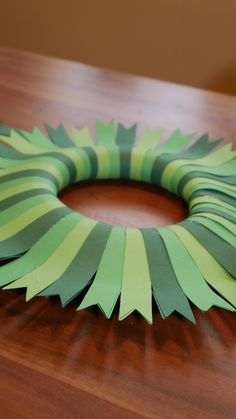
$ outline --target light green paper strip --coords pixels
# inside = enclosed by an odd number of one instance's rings
[[[142,181],[149,183],[151,183],[151,173],[153,165],[156,159],[161,153],[159,149],[160,148],[157,149],[147,150],[143,158],[142,163],[141,171],[141,175],[140,177]]]
[[[20,172],[24,170],[44,170],[54,175],[57,180],[59,184],[59,187],[62,188],[68,181],[68,177],[69,175],[67,170],[64,165],[60,162],[55,160],[56,159],[49,158],[43,157],[43,161],[36,158],[32,161],[22,164],[19,166],[14,167],[10,169],[4,169],[0,172],[0,176],[4,176],[8,174],[16,173],[18,172],[20,178]],[[48,160],[46,159],[49,159],[48,162],[44,162]]]
[[[18,165],[22,164],[22,160],[10,159],[5,158],[1,157],[0,158],[0,167],[1,169],[5,169],[9,168],[14,167],[17,165]]]
[[[161,181],[161,185],[169,190],[171,185],[172,178],[173,178],[176,171],[181,167],[187,164],[196,166],[196,170],[201,170],[203,165],[203,172],[205,166],[215,166],[222,165],[235,157],[236,153],[231,151],[232,144],[227,144],[227,145],[212,153],[202,158],[196,159],[189,159],[175,160],[169,163],[165,169],[162,175]]]
[[[0,176],[4,176],[5,174],[12,173],[24,170],[28,170],[26,168],[31,165],[35,163],[42,164],[42,165],[46,163],[47,165],[47,169],[49,172],[51,168],[58,167],[59,165],[59,169],[58,173],[61,178],[61,173],[59,172],[62,172],[64,176],[67,176],[67,170],[65,166],[62,169],[62,163],[60,161],[49,156],[40,155],[36,155],[34,156],[30,155],[29,158],[20,160],[14,159],[15,160],[6,159],[7,162],[13,161],[15,162],[14,166],[7,163],[6,168],[4,167],[0,172]]]
[[[206,281],[224,297],[233,305],[236,306],[236,282],[234,278],[223,269],[223,268],[191,234],[187,230],[180,226],[176,225],[169,226],[177,235],[184,244],[186,248],[191,255]]]
[[[71,159],[75,166],[76,170],[76,181],[88,179],[90,175],[91,170],[90,161],[88,155],[85,150],[81,147],[75,147],[63,148],[63,149],[58,147],[56,152],[59,154],[66,156]],[[50,151],[55,154],[55,149],[54,151]],[[97,149],[93,146],[94,150],[96,150]],[[48,156],[49,158],[50,156],[50,152]]]
[[[54,151],[58,149],[58,148],[59,147],[54,144],[45,136],[44,135],[39,128],[35,127],[32,132],[30,132],[22,130],[24,136],[34,145],[38,147],[41,149],[53,150]]]
[[[0,200],[1,201],[15,195],[16,194],[21,192],[25,192],[29,190],[33,190],[39,188],[43,188],[53,192],[53,193],[57,193],[56,189],[53,184],[50,183],[50,181],[43,180],[43,182],[41,178],[36,178],[31,177],[29,183],[29,178],[25,178],[25,182],[22,181],[22,177],[21,179],[15,179],[7,182],[3,185],[1,185]]]
[[[224,209],[226,208],[227,209],[231,210],[232,212],[236,212],[236,208],[231,205],[216,198],[209,196],[205,195],[203,196],[194,198],[190,201],[189,205],[189,209],[195,208],[193,207],[200,204],[214,204]]]
[[[11,168],[15,168],[26,165],[29,161],[28,157],[27,159],[4,159],[6,163],[5,165],[3,161],[3,164],[1,168],[3,169],[0,173],[1,176],[5,170],[10,169],[11,172]],[[30,158],[32,158],[32,155],[30,155]],[[11,163],[14,162],[14,164]]]
[[[76,171],[76,181],[81,180],[89,176],[90,170],[90,164],[88,156],[86,152],[81,148],[71,147],[67,147],[69,148],[58,148],[56,151],[57,154],[61,154],[63,156],[67,156],[74,164]],[[50,158],[50,152],[55,153],[55,149],[54,151],[50,151],[48,155]]]
[[[0,141],[7,145],[24,154],[34,155],[39,153],[39,148],[31,143],[30,143],[16,132],[12,130],[10,136],[11,137],[1,136],[0,137]],[[43,150],[47,152],[47,148]]]
[[[195,134],[191,134],[183,137],[180,130],[176,130],[167,140],[156,149],[148,150],[147,151],[143,159],[143,162],[141,170],[141,180],[145,182],[151,183],[151,173],[153,165],[157,157],[161,155],[166,153],[170,154],[174,154],[179,152],[188,145],[193,138]]]
[[[78,162],[77,160],[76,166],[77,174],[76,181],[89,179],[91,171],[91,167],[89,158],[87,154],[83,149],[84,148],[79,148],[75,150],[79,155],[78,157],[80,158],[82,166],[78,166]],[[70,152],[75,149],[67,148],[68,152]]]
[[[103,312],[107,318],[110,318],[117,300],[119,296],[121,289],[124,262],[125,242],[125,235],[126,229],[119,227],[113,227],[108,240],[100,263],[94,280],[83,300],[77,310],[81,310],[90,306],[97,304]]]
[[[4,169],[0,171],[0,177],[12,173],[19,172],[23,170],[39,169],[47,171],[55,176],[61,188],[65,185],[67,185],[69,180],[69,174],[67,169],[63,163],[57,159],[53,158],[49,156],[42,156],[44,157],[36,156],[34,157],[30,156],[30,158],[26,160],[16,160],[15,166],[10,168]]]
[[[232,209],[234,210],[231,210],[226,207],[221,207],[218,205],[214,203],[200,203],[196,205],[195,205],[190,212],[190,214],[195,214],[193,213],[201,212],[201,208],[203,213],[204,211],[204,209],[207,205],[207,208],[210,208],[214,210],[214,209],[219,210],[219,208],[221,212],[225,214],[227,214],[233,217],[235,217],[236,215],[235,208]],[[209,212],[208,210],[207,212]]]
[[[62,275],[73,260],[76,255],[88,236],[95,226],[97,222],[90,219],[83,219],[67,236],[60,244],[55,251],[42,265],[26,275],[5,287],[4,289],[11,289],[27,287],[26,300],[29,300],[53,283]]]
[[[235,234],[236,234],[236,225],[232,222],[218,215],[210,213],[200,213],[196,215],[191,215],[191,219],[192,218],[200,216],[211,219],[217,222],[222,225],[231,232]]]
[[[152,295],[151,282],[146,253],[144,241],[140,230],[136,229],[127,228],[126,233],[126,240],[124,264],[123,278],[122,282],[121,299],[119,316],[119,320],[122,320],[135,310],[139,311],[150,324],[152,323]]]
[[[230,305],[220,297],[212,291],[205,281],[197,266],[194,262],[190,255],[192,254],[187,251],[183,243],[175,233],[175,230],[172,231],[172,225],[168,228],[159,228],[158,230],[164,242],[170,258],[175,274],[180,285],[185,294],[197,307],[203,311],[206,311],[213,305],[234,311]]]
[[[22,214],[16,217],[13,221],[11,221],[0,228],[0,241],[6,240],[8,238],[15,235],[20,231],[24,229],[26,226],[31,224],[32,222],[48,212],[56,208],[65,206],[58,200],[53,199],[55,200],[40,204],[36,207],[31,208],[27,210]]]
[[[232,143],[229,143],[224,146],[223,146],[209,154],[199,159],[196,159],[195,162],[197,161],[197,164],[199,164],[203,166],[213,166],[222,165],[232,160],[236,157],[236,152],[232,150]]]
[[[174,172],[172,176],[170,176],[167,180],[167,186],[170,187],[170,190],[176,192],[177,190],[178,185],[181,179],[187,174],[192,172],[193,171],[203,171],[207,173],[214,174],[224,177],[224,176],[228,176],[235,175],[236,171],[236,160],[231,161],[221,165],[207,167],[207,166],[202,167],[204,166],[189,165],[189,161],[185,160],[186,163],[182,165]]]
[[[143,161],[144,161],[146,152],[144,148],[142,147],[136,146],[138,147],[133,147],[131,153],[130,175],[130,179],[135,180],[141,180],[142,175],[142,171]]]
[[[167,153],[174,154],[179,152],[187,146],[193,138],[195,134],[196,133],[189,134],[185,136],[183,136],[181,132],[178,128],[164,143],[160,145],[159,149],[160,153]]]
[[[120,179],[120,147],[116,146],[109,148],[110,167],[110,179]]]
[[[6,210],[1,211],[0,222],[0,227],[2,227],[6,224],[12,221],[17,217],[18,217],[30,208],[31,209],[32,209],[44,203],[51,202],[56,202],[54,201],[58,199],[54,197],[54,196],[41,193],[40,195],[32,197],[30,197],[13,205],[9,208],[4,209]],[[1,232],[0,234],[0,240],[1,238]],[[59,202],[61,206],[61,202],[59,201]]]
[[[188,217],[189,222],[191,220],[199,223],[205,226],[214,233],[218,235],[223,238],[226,242],[230,243],[232,246],[236,247],[236,236],[233,234],[222,225],[215,221],[201,216],[197,216],[192,217]]]
[[[1,267],[0,272],[0,285],[1,287],[13,281],[34,270],[45,262],[48,258],[56,249],[70,232],[84,217],[77,213],[73,213],[66,216],[60,220],[54,225],[50,229],[45,235],[40,238],[26,254],[5,265]]]
[[[141,147],[147,149],[151,149],[155,148],[161,139],[163,135],[164,131],[164,129],[160,129],[156,131],[154,131],[146,127],[143,131],[141,135],[140,139],[138,143],[138,147]]]
[[[225,188],[226,187],[219,186],[215,184],[211,183],[200,183],[198,184],[193,186],[189,192],[188,193],[189,198],[187,198],[188,200],[191,199],[192,194],[199,191],[201,192],[203,191],[205,192],[211,190],[209,191],[214,191],[219,192],[227,196],[231,197],[236,198],[236,194],[235,192]]]
[[[111,165],[109,152],[107,148],[104,146],[100,145],[95,148],[98,164],[98,172],[96,178],[99,179],[108,179],[110,174],[110,169]]]
[[[96,144],[108,147],[115,146],[116,131],[115,126],[114,120],[111,120],[107,125],[103,123],[100,119],[96,119]]]
[[[101,121],[101,120],[97,119],[96,124],[96,142],[98,145],[98,147],[94,147],[98,157],[98,173],[97,178],[102,179],[108,179],[106,178],[115,179],[120,179],[120,148],[116,144],[116,131],[115,124],[113,120],[106,125]],[[105,148],[107,152],[107,156],[105,156],[105,167],[103,167],[103,162],[101,152]]]
[[[145,157],[147,150],[153,149],[157,146],[163,135],[165,129],[160,129],[157,131],[153,131],[148,128],[144,128],[143,132],[137,146],[133,147],[131,151],[131,156],[130,175],[130,179],[137,180],[142,180],[142,168]],[[155,151],[159,152],[158,150]],[[155,157],[156,159],[156,154]]]
[[[75,128],[72,128],[71,131],[71,137],[74,143],[79,147],[89,146],[93,146],[94,148],[94,143],[90,134],[88,127],[85,127],[79,131]]]
[[[196,178],[191,180],[187,183],[183,189],[182,195],[184,199],[188,201],[193,192],[200,189],[212,189],[214,188],[218,190],[216,191],[221,191],[221,190],[227,193],[227,194],[236,198],[236,187],[227,184],[227,185],[223,182],[217,181],[212,179],[200,178]]]

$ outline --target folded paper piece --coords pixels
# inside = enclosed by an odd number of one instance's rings
[[[6,289],[27,288],[26,300],[38,296],[59,296],[64,307],[85,289],[86,293],[77,310],[81,310],[97,304],[106,317],[110,317],[120,296],[120,321],[137,309],[148,322],[152,324],[152,294],[162,317],[166,319],[174,310],[195,323],[190,302],[203,311],[215,306],[235,312],[236,304],[236,154],[229,144],[219,147],[221,140],[209,141],[207,133],[194,141],[194,134],[184,135],[178,129],[164,142],[164,130],[153,131],[146,128],[136,142],[136,125],[126,129],[121,123],[116,129],[114,120],[106,124],[97,119],[95,142],[87,127],[79,131],[73,127],[69,134],[61,124],[57,129],[46,125],[49,139],[37,127],[31,132],[0,125],[0,259],[8,260],[0,269],[0,286]],[[68,208],[57,198],[58,192],[67,186],[86,179],[132,179],[159,185],[184,199],[189,206],[189,215],[187,219],[177,224],[159,228],[128,228],[115,226],[90,219]]]

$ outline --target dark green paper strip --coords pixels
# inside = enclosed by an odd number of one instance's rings
[[[38,177],[45,178],[52,182],[59,191],[59,185],[58,181],[55,176],[45,170],[36,169],[34,170],[30,169],[32,170],[24,170],[17,172],[10,173],[6,175],[0,176],[0,184],[3,184],[8,181],[20,178],[29,177],[29,179],[36,176]]]
[[[119,123],[116,138],[116,143],[119,147],[123,147],[123,146],[132,148],[134,146],[135,142],[135,138],[137,126],[137,124],[135,124],[129,128],[124,127],[121,123],[120,125]]]
[[[229,148],[223,150],[226,152],[222,154],[222,149],[217,150],[221,152],[221,157],[219,156],[219,152],[216,155],[216,152],[209,156],[207,156],[203,159],[198,160],[192,160],[185,165],[181,164],[176,167],[174,171],[171,172],[171,179],[169,183],[171,184],[171,190],[177,192],[178,190],[178,186],[182,181],[183,178],[192,172],[198,171],[202,171],[205,173],[209,173],[220,177],[226,177],[235,176],[236,170],[236,162],[230,158],[232,155],[232,151],[230,152]],[[214,157],[215,162],[214,166],[212,165],[206,165],[207,158],[209,163],[208,157]],[[205,158],[205,163],[203,162]],[[213,162],[210,160],[211,164]]]
[[[207,205],[208,205],[213,208],[220,209],[227,213],[231,215],[236,215],[236,208],[216,198],[208,196],[204,196],[193,199],[191,199],[189,203],[189,212],[191,216],[191,210],[192,212],[195,208],[198,210]]]
[[[194,136],[194,133],[186,135],[182,134],[180,129],[176,129],[167,140],[158,147],[158,151],[159,155],[162,154],[164,155],[170,153],[170,154],[174,154],[179,153],[187,147],[192,140]]]
[[[220,297],[209,287],[194,261],[182,242],[175,233],[175,232],[167,228],[161,228],[159,231],[167,249],[172,265],[179,283],[186,296],[201,310],[206,311],[213,305],[228,309],[233,309],[230,305]]]
[[[208,218],[201,216],[193,216],[191,219],[189,216],[188,220],[201,225],[205,226],[207,229],[221,237],[224,241],[230,244],[234,248],[236,248],[236,235],[225,227],[225,226],[221,224],[216,220]]]
[[[51,194],[48,194],[48,191],[46,191],[46,194],[36,195],[38,196],[32,196],[22,201],[17,202],[9,208],[1,212],[0,223],[0,240],[4,240],[4,230],[7,235],[6,228],[11,230],[11,223],[13,223],[15,227],[20,227],[28,220],[24,217],[26,213],[32,222],[34,219],[34,214],[32,214],[32,210],[37,213],[36,218],[40,213],[40,207],[44,211],[46,208],[48,212],[49,211],[56,207],[57,208],[62,206],[61,202],[58,198]],[[33,219],[30,217],[29,212],[33,215]],[[39,209],[39,213],[37,212]]]
[[[5,125],[0,125],[0,135],[9,136],[12,129],[13,128]]]
[[[136,131],[136,124],[129,128],[125,128],[122,124],[119,124],[116,139],[116,143],[120,148],[120,178],[123,179],[128,179],[129,177],[130,168],[131,160],[131,155],[132,147],[134,146]]]
[[[1,201],[0,199],[0,210],[1,212],[21,201],[23,201],[31,197],[38,196],[39,196],[42,194],[46,194],[54,196],[54,194],[50,191],[46,189],[42,188],[34,188],[36,189],[28,190],[29,191],[19,193],[12,196]]]
[[[199,213],[201,214],[193,215],[192,214],[191,219],[195,219],[195,217],[203,216],[207,221],[208,219],[213,220],[222,226],[227,230],[230,232],[232,232],[235,236],[236,238],[236,225],[230,221],[218,215],[210,213]]]
[[[60,278],[42,292],[39,294],[46,296],[59,295],[63,306],[67,305],[75,297],[88,285],[98,268],[106,243],[112,228],[109,224],[98,223],[87,239],[77,255],[71,264]]]
[[[190,201],[189,210],[190,216],[192,213],[192,211],[201,212],[201,208],[203,208],[203,209],[207,206],[208,206],[213,209],[221,210],[224,214],[227,214],[234,217],[236,216],[236,208],[228,204],[224,203],[220,200],[218,200],[213,198],[207,197],[203,198],[202,199],[202,200],[198,202],[196,200],[192,200]]]
[[[113,227],[107,242],[96,274],[94,280],[91,285],[83,300],[77,309],[77,310],[81,310],[90,306],[97,304],[103,312],[107,318],[110,318],[121,291],[123,270],[125,247],[125,228],[119,227]]]
[[[143,157],[139,175],[138,179],[148,183],[152,183],[152,169],[154,164],[158,157],[171,154],[172,156],[176,153],[180,153],[190,142],[193,138],[194,134],[187,135],[183,136],[181,132],[178,128],[178,130],[174,131],[172,135],[163,143],[158,146],[157,148],[153,148],[153,142],[151,137],[151,149],[149,149],[146,142],[144,150],[145,153]],[[135,172],[135,169],[130,172],[132,173]]]
[[[67,169],[69,173],[69,184],[73,183],[76,179],[77,173],[75,162],[66,155],[64,155],[61,153],[53,152],[49,152],[51,153],[47,153],[43,154],[43,155],[54,158],[64,164]]]
[[[218,292],[228,301],[235,307],[236,305],[236,281],[209,253],[194,237],[191,233],[190,233],[184,228],[179,225],[173,225],[169,227],[169,228],[176,233],[188,251],[195,262],[206,281]]]
[[[27,301],[37,295],[41,291],[57,280],[71,263],[84,242],[96,224],[97,223],[84,217],[79,220],[74,227],[59,245],[52,254],[50,254],[46,261],[40,266],[30,272],[17,280],[6,287],[8,289],[23,288],[27,288],[26,299]],[[37,277],[37,281],[35,281],[35,277]]]
[[[187,193],[183,191],[182,198],[187,202],[189,202],[195,194],[195,193],[199,191],[211,189],[209,190],[213,191],[220,191],[222,194],[226,196],[230,196],[231,198],[236,199],[236,192],[225,187],[214,184],[204,183],[198,183],[200,184],[196,185],[187,192],[189,193]]]
[[[120,178],[122,179],[126,179],[126,180],[130,178],[130,171],[131,155],[131,151],[129,147],[126,147],[124,146],[120,148]]]
[[[59,186],[58,187],[62,188],[68,185],[70,176],[69,177],[69,172],[66,166],[60,160],[50,157],[50,155],[39,156],[36,155],[32,156],[30,155],[27,161],[23,160],[19,160],[15,166],[16,167],[9,167],[3,168],[3,171],[1,172],[0,181],[2,178],[5,182],[5,176],[9,175],[13,175],[18,173],[20,177],[20,173],[30,171],[41,170],[46,172],[50,174],[56,178]],[[11,162],[11,160],[8,161]]]
[[[97,175],[98,171],[98,161],[96,153],[92,147],[88,147],[84,146],[83,149],[86,153],[89,159],[90,163],[90,172],[89,179],[95,179]]]
[[[39,128],[35,127],[32,132],[29,132],[24,130],[20,130],[20,134],[24,136],[27,140],[30,143],[40,148],[45,148],[49,150],[56,150],[59,148],[43,134]]]
[[[220,206],[219,209],[211,207],[205,206],[200,206],[202,207],[198,209],[194,209],[194,207],[191,211],[191,215],[201,213],[210,213],[218,215],[234,223],[236,222],[236,216],[231,215],[220,209]]]
[[[37,219],[25,228],[13,236],[1,242],[0,243],[0,260],[6,258],[10,258],[23,253],[30,249],[49,229],[51,227],[60,219],[66,215],[72,212],[69,208],[65,207],[61,207],[50,211]]]
[[[167,252],[162,239],[157,230],[153,229],[141,229],[144,238],[149,266],[150,275],[152,283],[154,297],[161,314],[163,318],[165,318],[175,311],[181,314],[194,323],[196,322],[191,309],[189,303],[178,282],[173,269]]]
[[[222,139],[218,139],[213,141],[209,141],[209,139],[208,134],[204,134],[203,136],[199,138],[196,142],[185,151],[180,158],[189,159],[195,158],[193,159],[205,157],[207,155],[222,142]]]
[[[226,242],[216,234],[208,229],[202,225],[197,224],[190,220],[186,220],[178,224],[189,231],[198,241],[201,245],[205,247],[210,254],[233,276],[236,278],[236,248],[234,248]]]
[[[151,179],[153,184],[161,185],[161,178],[164,171],[168,164],[175,160],[179,160],[186,159],[186,160],[194,158],[201,158],[205,156],[221,142],[221,140],[216,140],[208,143],[208,134],[205,134],[184,152],[182,153],[171,155],[173,154],[164,154],[157,157],[154,163],[152,168]]]
[[[208,189],[205,189],[194,192],[191,196],[191,199],[193,199],[197,197],[208,196],[214,197],[232,206],[236,207],[236,200],[232,197],[229,196],[225,194],[220,191],[217,191]]]
[[[74,143],[73,142],[70,138],[65,130],[64,126],[61,124],[55,129],[50,126],[51,125],[45,124],[46,129],[49,135],[49,136],[53,142],[55,144],[59,147],[74,147]]]
[[[29,157],[29,155],[25,154],[22,153],[18,151],[8,147],[0,142],[0,153],[1,157],[2,157],[15,160],[16,159],[22,160],[30,158]],[[1,138],[0,140],[1,142]]]
[[[82,217],[77,213],[68,213],[57,221],[54,217],[55,223],[45,234],[30,248],[29,248],[28,252],[21,257],[1,267],[0,272],[0,286],[3,286],[20,278],[42,265],[55,250],[60,244],[63,240],[70,232],[76,225]]]
[[[209,173],[207,173],[203,171],[198,170],[200,171],[195,170],[197,171],[192,171],[183,177],[180,181],[178,185],[177,194],[180,195],[181,195],[183,189],[188,181],[194,178],[201,177],[209,178],[211,179],[220,180],[224,182],[225,183],[235,185],[236,183],[236,176],[219,176]]]
[[[194,170],[203,168],[204,172],[222,176],[228,172],[232,172],[232,167],[230,171],[228,166],[232,166],[233,161],[234,153],[231,149],[231,144],[228,144],[213,153],[202,158],[188,160],[184,159],[180,159],[172,160],[165,168],[161,176],[161,185],[166,189],[175,193],[177,189],[179,180],[182,178],[179,176],[181,172],[185,173],[188,167],[190,167]],[[191,185],[195,184],[196,179],[193,179],[187,183],[183,190],[183,196],[186,189]],[[209,184],[221,182],[212,180],[214,179],[209,179],[208,182]],[[204,177],[202,178],[196,178],[202,181],[206,181]],[[236,172],[234,170],[233,174]],[[176,183],[176,178],[178,180]]]

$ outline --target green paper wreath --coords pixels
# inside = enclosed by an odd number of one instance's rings
[[[9,259],[0,269],[0,286],[6,289],[27,288],[26,299],[28,300],[37,295],[44,296],[58,295],[64,307],[87,287],[87,291],[77,310],[97,304],[106,316],[110,317],[120,295],[119,320],[123,319],[135,310],[139,311],[148,322],[152,324],[152,294],[163,319],[175,311],[195,322],[189,301],[205,312],[213,305],[235,312],[236,302],[236,228],[235,224],[236,216],[235,202],[236,192],[236,154],[229,144],[215,150],[221,140],[209,141],[207,133],[193,143],[193,135],[184,136],[178,129],[166,141],[162,141],[163,129],[155,132],[146,128],[135,144],[136,126],[127,129],[119,123],[117,130],[113,121],[107,124],[97,119],[96,128],[96,140],[94,144],[87,127],[79,131],[73,128],[69,135],[62,124],[56,129],[46,125],[51,142],[37,127],[32,132],[0,126],[0,259]],[[90,219],[66,207],[57,197],[58,192],[67,186],[85,179],[132,179],[159,185],[183,198],[189,205],[189,217],[181,223],[161,228],[127,228],[115,226]]]

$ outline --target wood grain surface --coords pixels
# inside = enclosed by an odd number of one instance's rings
[[[213,308],[206,314],[194,309],[197,326],[174,314],[164,321],[154,308],[154,326],[150,326],[138,315],[134,314],[119,323],[117,307],[111,320],[106,320],[96,307],[80,312],[74,312],[75,302],[63,311],[57,298],[38,298],[26,303],[23,292],[0,291],[0,418],[61,418],[97,418],[101,419],[120,418],[236,418],[236,318],[234,314]],[[34,125],[42,128],[45,121],[53,125],[64,122],[66,127],[75,126],[79,128],[87,125],[94,131],[96,116],[107,121],[112,118],[127,125],[139,122],[139,129],[147,125],[151,128],[165,127],[167,133],[178,127],[182,128],[184,133],[209,131],[211,136],[234,140],[236,131],[236,97],[224,95],[153,80],[111,72],[61,60],[0,48],[0,119],[6,124],[31,130]],[[187,216],[187,209],[181,201],[163,190],[135,183],[107,182],[88,182],[67,189],[60,195],[64,202],[87,215],[122,225],[143,226],[155,224],[163,225],[176,222]]]

